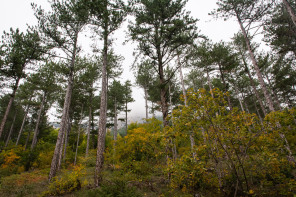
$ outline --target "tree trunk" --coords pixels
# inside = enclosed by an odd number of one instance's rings
[[[17,114],[16,111],[15,113],[12,124],[11,125],[8,137],[7,138],[5,145],[6,148],[10,140],[12,132],[13,132],[13,129],[15,122]]]
[[[62,143],[62,139],[65,132],[67,131],[70,105],[71,101],[72,94],[73,80],[74,68],[76,55],[77,47],[78,32],[76,32],[76,34],[73,47],[74,45],[71,61],[70,68],[70,72],[68,78],[68,85],[65,97],[61,122],[56,144],[53,157],[52,159],[50,172],[49,175],[49,181],[53,180],[52,179],[56,174],[57,170],[59,167],[59,156]]]
[[[212,86],[211,81],[208,70],[207,70],[206,74],[207,73],[208,86],[209,84],[210,91],[212,98],[214,98]]]
[[[67,132],[63,133],[62,138],[62,142],[59,154],[58,165],[57,164],[58,168],[57,170],[58,172],[61,168],[62,159],[63,147],[65,143],[65,136],[66,134],[65,133]]]
[[[221,77],[222,82],[224,87],[224,91],[222,92],[226,93],[228,89],[225,79],[222,69],[222,66],[219,64],[218,64]],[[232,110],[232,106],[231,102],[230,97],[231,96],[227,95],[227,99],[230,110]]]
[[[65,133],[64,146],[63,160],[64,162],[66,158],[67,148],[69,136],[71,130],[72,124],[72,119],[69,117],[68,121],[67,130]]]
[[[183,78],[182,69],[182,65],[180,61],[179,54],[178,57],[178,61],[179,67],[180,77],[182,88],[184,100],[185,106],[187,106],[187,99],[185,87]]]
[[[87,135],[87,139],[86,150],[86,154],[85,156],[87,157],[89,153],[89,149],[90,137],[91,124],[92,116],[92,92],[90,93],[90,97],[89,101],[90,99],[89,114],[88,124]]]
[[[22,123],[19,133],[17,138],[16,145],[17,146],[19,142],[20,138],[24,128],[25,124],[29,109],[29,104],[27,104],[25,111],[24,117]],[[31,102],[31,97],[30,100]]]
[[[115,109],[114,114],[114,134],[113,132],[114,141],[118,140],[117,139],[117,101],[115,97],[115,102],[114,111]]]
[[[27,138],[25,144],[24,150],[26,150],[28,145],[31,133],[31,130],[29,130]]]
[[[3,118],[0,126],[0,138],[1,138],[6,122],[7,118],[11,108],[13,102],[15,97],[16,92],[18,88],[18,83],[19,85],[20,78],[18,78],[15,83],[15,85],[14,85],[12,94],[9,96],[11,96],[8,104]]]
[[[106,129],[107,109],[107,74],[108,58],[107,60],[108,52],[108,34],[107,30],[108,28],[108,24],[105,24],[104,31],[104,42],[103,55],[102,76],[102,87],[101,92],[100,113],[99,123],[98,134],[97,151],[96,164],[94,180],[95,187],[99,187],[101,183],[102,179],[102,171],[104,162],[104,158],[105,142]]]
[[[77,157],[79,143],[80,133],[81,128],[81,124],[83,117],[83,108],[84,108],[82,104],[81,114],[80,115],[80,119],[78,125],[78,133],[76,147],[75,156],[74,163],[74,167],[76,165]]]
[[[42,99],[42,101],[40,105],[40,110],[39,108],[38,116],[34,132],[34,134],[31,146],[31,150],[33,150],[37,143],[37,139],[39,132],[39,127],[41,118],[42,112],[44,105],[46,96],[46,92],[44,92]]]
[[[146,113],[146,119],[148,119],[148,92],[146,86],[144,89],[145,97],[144,95],[145,99],[145,103]]]
[[[264,81],[260,70],[257,63],[253,50],[251,47],[250,41],[248,37],[247,33],[238,14],[237,13],[237,17],[240,27],[245,39],[245,42],[247,46],[250,56],[251,59],[255,70],[258,78],[265,97],[267,103],[270,110],[271,111],[275,111],[274,108],[273,103],[270,96],[268,92]]]
[[[292,8],[287,0],[283,0],[283,4],[284,4],[291,18],[291,19],[293,22],[296,28],[296,17],[294,12]]]
[[[255,83],[250,73],[250,71],[247,65],[247,63],[244,56],[243,56],[242,52],[240,52],[242,57],[243,62],[245,67],[245,70],[247,74],[251,84],[252,88],[259,103],[262,111],[265,117],[266,115],[266,111],[260,96],[259,95],[259,94],[256,88]]]

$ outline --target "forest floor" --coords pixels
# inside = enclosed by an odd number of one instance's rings
[[[190,195],[186,195],[179,190],[175,190],[173,191],[168,187],[167,182],[163,174],[158,173],[142,176],[136,174],[123,172],[121,170],[109,168],[104,170],[103,175],[104,177],[101,188],[97,189],[92,188],[94,175],[94,167],[88,167],[83,170],[82,176],[78,177],[81,183],[81,188],[80,186],[72,191],[67,191],[72,186],[66,186],[69,187],[60,189],[60,194],[43,195],[51,189],[47,179],[48,177],[49,169],[35,170],[28,172],[24,172],[3,177],[0,180],[0,196],[11,197],[20,197],[24,196],[28,197],[43,196],[55,196],[78,197],[117,197],[115,196],[122,197],[145,196],[149,197],[160,196],[181,196],[185,197]],[[67,173],[72,172],[68,170],[63,170],[59,176],[62,177]],[[66,182],[69,180],[63,180]]]

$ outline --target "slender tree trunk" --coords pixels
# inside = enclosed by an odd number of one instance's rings
[[[146,86],[144,89],[145,97],[144,95],[145,99],[145,103],[146,113],[146,119],[148,119],[148,92]]]
[[[62,138],[62,142],[59,154],[58,165],[58,170],[57,168],[58,172],[61,168],[62,158],[63,153],[63,149],[65,142],[65,137],[66,133],[67,132],[63,133]]]
[[[240,98],[238,89],[235,84],[233,84],[235,91],[239,101],[240,105],[242,111],[245,111],[243,105],[241,98]]]
[[[91,124],[92,116],[92,91],[90,94],[89,101],[90,99],[89,114],[88,124],[87,133],[87,139],[86,150],[86,154],[85,156],[87,157],[89,153],[89,149],[90,137]]]
[[[251,47],[251,44],[246,31],[238,14],[237,13],[237,17],[240,27],[245,39],[245,42],[247,46],[252,62],[258,78],[265,97],[267,103],[270,110],[271,111],[275,111],[274,108],[273,103],[270,96],[268,92],[264,81],[260,70],[257,63],[253,50]]]
[[[128,103],[126,99],[125,108],[125,135],[127,135],[128,123],[128,114],[127,116],[128,112]]]
[[[80,119],[78,125],[79,123],[78,129],[78,133],[76,147],[75,156],[74,163],[74,167],[76,165],[77,157],[79,143],[80,133],[82,120],[83,118],[83,110],[84,106],[82,104],[81,114],[80,115]]]
[[[258,101],[262,111],[265,117],[266,115],[266,111],[262,101],[261,97],[260,97],[258,92],[254,81],[252,77],[249,69],[247,65],[247,63],[244,56],[243,55],[241,51],[241,54],[242,58],[245,68],[245,70],[247,74],[251,84],[253,90]]]
[[[184,99],[185,106],[187,106],[187,97],[184,83],[182,71],[182,65],[180,61],[179,54],[178,56],[178,61],[179,67],[180,77],[182,88]]]
[[[221,77],[222,82],[224,87],[224,92],[225,94],[228,90],[224,75],[222,70],[222,66],[219,64],[218,64]],[[227,99],[230,110],[232,110],[232,106],[231,102],[230,97],[231,96],[227,95]]]
[[[28,113],[29,109],[29,104],[27,104],[25,111],[24,117],[22,123],[21,127],[19,131],[16,143],[16,146],[19,144],[20,138],[24,128]],[[28,101],[31,101],[31,97],[30,100]]]
[[[27,138],[25,144],[24,150],[26,151],[29,141],[31,134],[31,130],[29,130]]]
[[[117,101],[115,97],[114,115],[114,134],[113,132],[114,141],[118,140],[117,139]]]
[[[206,73],[207,73],[208,86],[209,84],[210,91],[212,98],[214,98],[212,86],[211,80],[209,74],[208,69]]]
[[[10,99],[6,109],[5,113],[1,122],[0,129],[0,139],[1,137],[3,132],[7,119],[9,113],[13,102],[15,97],[16,92],[18,88],[18,83],[19,85],[20,78],[18,78],[15,83],[15,85],[14,85],[12,94],[10,95]]]
[[[66,131],[68,126],[67,121],[68,123],[70,105],[71,101],[72,94],[73,80],[74,69],[76,54],[77,50],[77,46],[78,32],[76,32],[75,41],[73,47],[74,45],[70,67],[70,72],[68,78],[68,86],[66,92],[63,109],[62,118],[56,144],[53,157],[52,159],[50,172],[49,175],[49,181],[53,180],[52,179],[56,174],[57,170],[59,167],[59,156],[62,143],[62,139],[64,134]]]
[[[41,119],[42,112],[44,105],[46,96],[46,92],[44,92],[42,99],[42,101],[40,105],[40,108],[38,112],[38,116],[34,132],[34,134],[31,146],[31,150],[33,150],[37,143],[37,139],[39,132],[39,127]]]
[[[94,178],[94,181],[95,187],[99,187],[101,183],[102,179],[102,171],[104,162],[104,158],[105,142],[106,129],[107,109],[107,74],[108,58],[107,60],[108,52],[108,21],[107,24],[105,24],[104,31],[104,42],[103,55],[102,76],[102,87],[101,92],[100,113],[99,125],[98,134],[97,150],[96,165]],[[108,19],[104,19],[107,21],[109,20]]]
[[[65,133],[64,146],[63,160],[64,162],[66,158],[67,148],[69,136],[71,130],[72,124],[72,119],[69,117],[68,121],[67,130]]]
[[[17,114],[15,111],[15,113],[10,129],[9,134],[6,141],[5,146],[6,148],[10,140],[12,132],[13,132],[13,129],[15,122]]]
[[[287,0],[283,0],[283,4],[284,4],[290,16],[292,21],[293,21],[293,22],[296,27],[296,16],[292,8]]]

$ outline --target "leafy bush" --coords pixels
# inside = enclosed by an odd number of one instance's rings
[[[73,191],[79,190],[83,185],[87,184],[86,182],[82,182],[81,178],[84,173],[81,171],[85,168],[84,167],[80,165],[77,165],[73,167],[73,170],[65,172],[62,176],[58,177],[55,177],[48,187],[48,190],[43,193],[42,196],[63,195],[67,193],[69,193]]]
[[[115,180],[115,181],[110,183],[104,184],[98,189],[88,191],[87,194],[88,197],[141,197],[140,193],[138,192],[137,192],[136,188],[128,186],[126,182],[119,180]]]

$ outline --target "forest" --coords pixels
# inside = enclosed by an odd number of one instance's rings
[[[14,27],[2,33],[0,47],[0,196],[78,196],[103,197],[174,196],[178,197],[269,196],[296,196],[296,2],[292,0],[216,0],[217,6],[208,14],[214,19],[233,20],[239,29],[229,41],[215,42],[199,31],[198,22],[185,8],[189,0],[49,0],[50,9],[45,9],[36,2],[30,5],[39,24],[27,27],[26,32]],[[134,79],[122,80],[124,56],[114,51],[116,34],[127,22],[126,41],[136,44],[130,66]],[[133,122],[130,116],[130,106],[135,100],[132,93],[134,85],[140,88],[143,94],[145,116],[142,121]],[[101,44],[93,47],[92,54],[84,54],[78,39],[90,34],[94,43],[99,40]],[[58,118],[58,123],[50,121],[53,107]],[[223,35],[223,29],[216,30]]]

